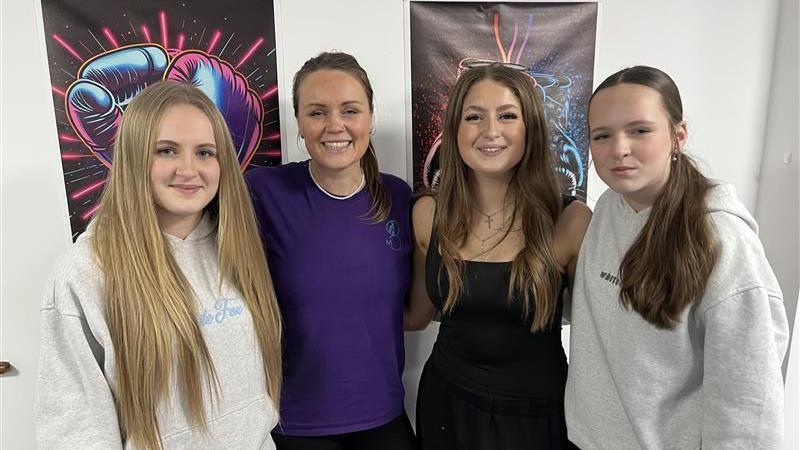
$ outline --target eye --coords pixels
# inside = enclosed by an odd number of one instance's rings
[[[173,147],[160,147],[156,149],[156,155],[171,156],[177,153],[176,152]]]
[[[591,139],[593,141],[600,141],[608,138],[608,135],[606,134],[595,134],[597,135],[593,135]]]
[[[313,110],[308,113],[308,116],[313,117],[318,117],[324,115],[324,112],[321,110]]]
[[[465,115],[463,119],[463,120],[469,122],[480,120],[480,116],[477,114],[473,113]]]
[[[351,108],[344,111],[344,114],[349,115],[355,115],[360,113],[360,110],[353,108]]]
[[[637,128],[633,130],[633,134],[637,135],[641,135],[645,134],[650,133],[651,130],[646,128]]]
[[[212,158],[216,156],[216,152],[212,149],[200,149],[196,152],[198,156],[204,159],[208,158]]]
[[[515,120],[519,117],[516,113],[512,112],[503,112],[505,113],[501,113],[498,117],[499,120],[503,120],[507,121],[511,120]]]

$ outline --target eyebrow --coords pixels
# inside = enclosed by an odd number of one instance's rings
[[[628,128],[638,126],[644,125],[649,126],[654,126],[658,124],[654,121],[646,120],[635,120],[624,125],[624,128]],[[594,128],[590,128],[590,133],[602,131],[608,131],[609,127],[598,127]]]
[[[360,101],[356,100],[352,100],[343,102],[338,106],[347,106],[355,104],[356,105],[364,105],[364,103]],[[305,109],[311,107],[327,107],[328,105],[321,103],[310,103],[302,107]]]
[[[499,111],[503,111],[511,109],[520,109],[517,105],[511,104],[505,104],[500,106],[496,109]],[[464,106],[463,111],[464,111],[472,109],[482,112],[486,112],[486,109],[480,106],[474,105],[469,105],[465,107]]]
[[[158,145],[164,145],[164,144],[173,146],[180,147],[180,144],[174,141],[170,140],[165,140],[161,139],[163,140],[157,140],[155,144]],[[202,143],[196,146],[199,147],[209,147],[216,148],[216,145],[213,143]]]

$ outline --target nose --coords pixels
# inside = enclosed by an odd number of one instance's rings
[[[610,145],[611,145],[611,154],[616,157],[620,159],[630,155],[630,144],[628,140],[624,137],[612,137]]]
[[[486,121],[486,125],[485,132],[486,136],[490,138],[494,138],[499,137],[500,133],[500,124],[495,118],[491,118]]]
[[[191,152],[184,152],[180,156],[177,162],[176,175],[183,177],[190,178],[197,174],[196,166],[196,162],[194,156]]]
[[[326,127],[328,132],[340,132],[344,131],[344,122],[342,117],[337,111],[328,115],[327,120]]]

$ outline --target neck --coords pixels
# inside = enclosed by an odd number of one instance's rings
[[[500,178],[478,177],[473,175],[469,179],[469,183],[476,208],[483,213],[489,214],[505,207],[505,205],[513,199],[507,197],[510,182],[510,178]]]
[[[322,167],[310,159],[309,167],[313,177],[317,184],[327,192],[337,196],[347,196],[353,194],[361,185],[363,178],[363,173],[360,164],[354,164],[346,168],[333,170]]]
[[[196,213],[198,214],[189,217],[172,215],[163,211],[157,211],[157,216],[159,227],[162,232],[178,238],[182,240],[186,238],[197,226],[201,222],[203,212]]]

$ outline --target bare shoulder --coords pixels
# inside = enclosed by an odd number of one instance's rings
[[[570,243],[576,244],[575,249],[579,248],[590,222],[592,216],[592,212],[588,206],[581,201],[576,200],[570,203],[562,212],[557,221],[555,230],[557,239],[565,244]]]
[[[416,200],[413,206],[412,213],[412,221],[416,243],[420,247],[426,251],[430,240],[432,227],[436,204],[433,196],[425,195]]]

